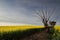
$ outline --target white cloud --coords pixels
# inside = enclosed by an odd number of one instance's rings
[[[26,25],[28,24],[18,23],[14,23],[4,22],[0,22],[0,26],[18,26],[22,25]]]

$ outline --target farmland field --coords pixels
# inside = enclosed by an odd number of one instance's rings
[[[43,26],[33,26],[29,25],[31,26],[27,25],[23,25],[25,26],[0,26],[0,32],[5,32],[12,31],[21,30],[19,31],[23,30],[35,28],[43,28]]]
[[[21,30],[22,31],[23,30],[35,28],[45,28],[43,26],[39,26],[29,25],[25,25],[23,26],[0,26],[0,32],[5,32],[12,31]],[[55,29],[60,30],[60,26],[55,26]]]
[[[26,36],[28,40],[28,37],[30,38],[29,36],[33,36],[34,34],[40,35],[38,33],[40,33],[41,34],[41,33],[44,30],[44,27],[43,26],[36,26],[36,25],[24,25],[24,26],[0,26],[0,40],[20,40],[20,39],[24,39]],[[55,37],[59,37],[57,39],[60,39],[60,36],[59,36],[60,35],[60,32],[57,31],[54,33],[55,34],[57,33],[57,36],[54,35],[54,37],[52,37],[55,40]],[[60,30],[60,26],[55,26],[55,29]],[[46,34],[44,32],[42,34]],[[50,34],[49,34],[50,35]],[[58,34],[59,34],[59,35]],[[40,36],[41,37],[41,36]]]

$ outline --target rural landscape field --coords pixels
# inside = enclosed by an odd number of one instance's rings
[[[60,40],[60,0],[0,0],[0,40]]]
[[[29,36],[32,36],[32,39],[35,38],[35,35],[37,37],[37,35],[40,35],[41,34],[43,36],[43,34],[46,34],[44,32],[42,32],[44,30],[44,26],[36,26],[36,25],[22,25],[22,26],[0,26],[0,40],[30,40],[30,37]],[[60,31],[60,26],[56,26],[54,27],[55,30],[58,30],[58,31],[55,31],[55,33],[54,33],[53,37],[51,36],[52,37],[52,40],[57,40],[58,39],[58,40],[60,39],[60,36],[59,35],[60,35],[60,32],[59,31]],[[47,36],[45,35],[45,36]],[[38,34],[39,33],[39,34]],[[42,33],[42,34],[41,33]],[[49,34],[50,35],[50,34]],[[59,34],[59,35],[58,34]],[[41,36],[40,36],[41,37]],[[57,37],[57,38],[56,38]],[[39,39],[38,40],[39,40]]]
[[[24,30],[36,28],[44,28],[44,26],[40,26],[32,25],[23,25],[21,26],[0,26],[0,32],[7,32],[11,31],[22,30],[20,31]],[[60,26],[56,26],[54,27],[56,30],[60,30]]]
[[[42,26],[35,26],[29,25],[31,26],[27,25],[23,25],[21,26],[0,26],[0,32],[6,32],[11,31],[22,30],[20,31],[24,30],[36,28],[45,28]]]

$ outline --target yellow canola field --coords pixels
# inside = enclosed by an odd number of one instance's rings
[[[0,32],[5,32],[12,31],[21,30],[22,31],[23,30],[35,28],[45,28],[41,26],[0,26]]]
[[[60,26],[56,26],[54,27],[55,29],[60,31]]]
[[[26,25],[22,26],[0,26],[0,32],[7,32],[12,31],[21,30],[22,31],[23,30],[35,28],[45,28],[42,26],[33,26]],[[60,26],[55,26],[55,29],[60,30]]]

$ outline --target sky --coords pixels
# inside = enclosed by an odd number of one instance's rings
[[[52,14],[53,13],[54,13],[51,19],[52,20],[57,20],[57,25],[60,25],[60,0],[0,0],[0,25],[13,24],[28,24],[39,25],[43,25],[40,18],[35,15],[37,13],[34,11],[39,10],[41,11],[43,9],[48,8],[48,16]],[[55,10],[54,11],[54,12],[51,11]]]

